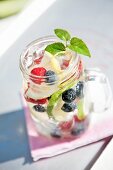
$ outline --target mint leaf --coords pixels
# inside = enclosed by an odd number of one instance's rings
[[[70,42],[70,45],[67,47],[70,49],[80,54],[81,54],[91,57],[91,55],[88,48],[84,42],[80,39],[76,37],[73,37]]]
[[[71,39],[70,35],[66,30],[60,29],[55,29],[54,31],[58,38],[59,37],[61,40],[68,41]]]
[[[59,42],[56,42],[58,43],[54,43],[49,45],[45,48],[45,51],[47,51],[53,55],[54,55],[62,51],[65,51],[66,50],[64,44]]]
[[[76,82],[70,82],[72,83],[68,85],[54,93],[49,100],[49,102],[47,108],[47,113],[49,117],[53,117],[55,119],[52,113],[54,107],[57,103],[57,102],[64,91],[67,90],[72,87],[75,83]]]

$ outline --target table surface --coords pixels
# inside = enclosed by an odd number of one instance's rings
[[[45,35],[52,34],[52,30],[57,27],[65,28],[70,30],[74,34],[80,35],[87,38],[88,32],[90,32],[90,42],[94,35],[99,35],[102,39],[109,36],[109,43],[113,43],[113,18],[112,20],[113,12],[113,1],[109,0],[92,0],[94,1],[86,0],[58,0],[40,16],[5,53],[0,61],[0,68],[1,72],[0,77],[0,170],[7,170],[12,169],[21,170],[29,170],[33,169],[48,170],[54,169],[71,170],[75,169],[80,170],[86,170],[90,169],[96,160],[107,144],[109,142],[110,138],[86,146],[52,158],[46,159],[41,160],[35,163],[32,162],[30,155],[27,135],[26,130],[25,120],[19,93],[20,92],[22,80],[19,68],[19,57],[24,47],[30,42],[37,38]],[[106,60],[105,55],[102,62],[102,57],[89,60],[90,59],[85,59],[86,65],[90,64],[95,67],[97,62],[108,76],[113,90],[113,79],[111,75],[113,71],[112,62],[112,54],[110,50],[108,55],[111,55],[111,60]],[[104,44],[103,40],[102,45],[106,47],[107,43]],[[108,38],[106,38],[107,40],[108,43]]]

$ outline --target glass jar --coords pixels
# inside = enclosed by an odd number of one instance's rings
[[[98,108],[91,100],[91,95],[89,92],[90,87],[88,82],[94,82],[98,79],[102,81],[102,76],[99,70],[95,70],[84,70],[83,64],[80,56],[74,52],[69,50],[65,52],[59,56],[54,57],[44,51],[45,47],[50,44],[57,41],[56,37],[48,36],[37,40],[28,45],[26,49],[23,52],[20,59],[20,68],[22,72],[23,76],[23,93],[32,118],[36,126],[39,133],[44,135],[49,136],[60,138],[64,137],[67,138],[71,138],[79,136],[87,130],[90,120],[90,116],[93,111]],[[56,74],[49,74],[51,75],[46,74],[48,69],[50,73],[51,69]],[[38,70],[42,75],[33,74]],[[103,111],[105,109],[105,105],[102,108]],[[103,79],[105,80],[105,76]]]

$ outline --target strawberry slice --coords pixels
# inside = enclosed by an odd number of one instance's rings
[[[48,98],[38,99],[37,100],[27,97],[28,96],[24,96],[27,102],[30,102],[36,104],[43,104],[47,103],[48,100],[46,99]]]
[[[32,81],[37,84],[41,84],[43,82],[43,78],[42,80],[41,76],[44,76],[46,72],[46,69],[42,67],[38,67],[31,70],[31,72],[32,75],[40,76],[40,78],[31,78]],[[32,77],[32,76],[31,75],[31,77]]]
[[[45,104],[47,102],[47,98],[45,98],[37,100],[38,104]]]
[[[24,96],[27,102],[30,102],[36,104],[43,104],[47,103],[48,99],[48,98],[39,99],[33,98],[27,95],[31,93],[27,93],[30,91],[30,83],[28,81],[28,86],[24,93]],[[32,91],[31,92],[32,94]],[[31,96],[32,96],[32,95],[31,94]]]

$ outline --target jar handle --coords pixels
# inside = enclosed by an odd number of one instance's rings
[[[85,93],[86,103],[88,107],[89,109],[90,107],[90,112],[94,112],[98,113],[103,112],[109,109],[112,103],[112,91],[110,86],[109,81],[105,74],[101,72],[101,70],[97,68],[90,68],[92,69],[88,68],[90,69],[85,69]]]

